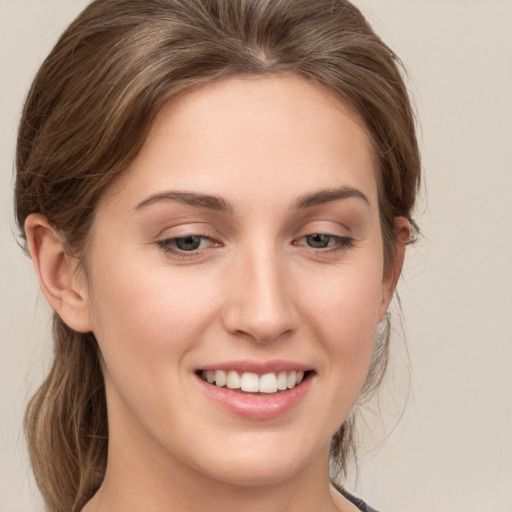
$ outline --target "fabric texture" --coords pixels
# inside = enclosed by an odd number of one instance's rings
[[[378,512],[377,510],[372,508],[361,499],[354,496],[347,491],[342,487],[335,484],[333,485],[340,493],[357,507],[363,512]]]

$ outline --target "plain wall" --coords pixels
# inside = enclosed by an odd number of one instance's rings
[[[409,85],[421,120],[426,192],[420,203],[418,218],[424,237],[410,252],[400,290],[410,364],[400,336],[395,341],[396,360],[381,399],[385,413],[385,422],[369,417],[369,432],[361,433],[363,448],[359,479],[352,485],[368,502],[384,512],[512,512],[512,80],[512,2],[508,0],[362,0],[356,1],[382,38],[400,55],[410,73]],[[16,128],[22,103],[34,73],[56,38],[86,2],[82,0],[0,0],[0,227],[1,317],[0,376],[0,512],[41,510],[26,458],[21,428],[24,405],[47,367],[50,351],[49,312],[35,282],[30,262],[15,244],[12,210],[12,176]],[[407,394],[409,402],[399,423],[393,428]],[[383,433],[388,438],[380,450],[374,447]],[[406,383],[410,367],[410,388]]]

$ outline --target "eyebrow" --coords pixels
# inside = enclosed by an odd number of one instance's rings
[[[297,209],[303,209],[321,205],[330,202],[352,198],[356,198],[362,200],[367,206],[371,206],[370,202],[363,192],[356,188],[345,186],[343,186],[338,188],[324,189],[311,193],[305,195],[301,197],[296,201],[295,205]]]
[[[232,212],[232,205],[222,198],[217,196],[183,191],[167,191],[160,193],[154,194],[146,198],[136,205],[135,209],[137,210],[148,206],[152,204],[164,201],[177,201],[198,208],[204,208],[220,212]]]
[[[221,197],[214,195],[183,191],[165,191],[165,192],[153,194],[146,198],[136,205],[135,210],[139,210],[155,203],[166,201],[177,201],[194,207],[207,209],[219,212],[232,212],[234,208],[230,203]],[[305,209],[316,206],[339,200],[343,200],[351,198],[356,198],[361,200],[370,207],[370,202],[364,193],[354,187],[342,186],[344,187],[324,189],[310,193],[300,197],[295,201],[294,205],[296,209]]]

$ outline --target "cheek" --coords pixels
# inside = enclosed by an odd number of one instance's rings
[[[169,268],[149,262],[135,250],[130,253],[117,254],[116,265],[97,256],[90,266],[89,273],[91,288],[91,313],[94,334],[97,338],[107,372],[118,383],[126,382],[126,374],[130,375],[130,380],[137,379],[144,383],[146,389],[152,386],[151,376],[164,374],[163,363],[171,358],[177,362],[201,340],[202,319],[210,313],[212,301],[205,293],[198,293],[199,283],[178,274],[172,274]],[[104,251],[96,254],[106,254],[110,251],[107,245]],[[166,375],[166,379],[179,377]]]
[[[111,269],[106,276],[97,275],[94,281],[92,314],[95,333],[100,344],[116,346],[120,348],[133,350],[147,356],[159,351],[169,350],[171,340],[173,349],[180,351],[196,338],[194,334],[199,330],[203,319],[208,313],[208,307],[211,303],[205,296],[191,291],[194,287],[189,282],[181,284],[180,279],[172,278],[166,279],[165,272],[156,272],[132,273],[129,279],[124,278],[124,271],[121,275],[117,269]]]
[[[143,425],[158,438],[158,425],[167,424],[171,430],[179,427],[175,423],[175,411],[188,408],[186,394],[180,392],[189,377],[190,365],[187,355],[197,348],[203,338],[208,323],[205,319],[211,312],[213,305],[211,294],[198,293],[193,281],[170,274],[168,269],[146,267],[144,271],[135,272],[135,265],[124,264],[113,267],[96,267],[96,271],[91,277],[94,285],[92,314],[94,330],[102,356],[111,420],[126,425],[118,430],[133,425]],[[133,423],[134,416],[138,420]]]
[[[364,381],[370,362],[374,347],[376,332],[380,319],[380,307],[382,303],[382,271],[379,262],[372,265],[364,265],[362,261],[345,267],[320,280],[317,274],[316,285],[307,287],[310,292],[306,293],[306,286],[301,290],[300,295],[309,297],[301,313],[315,332],[315,336],[322,344],[329,359],[324,363],[334,371],[338,371],[346,376],[347,380]]]

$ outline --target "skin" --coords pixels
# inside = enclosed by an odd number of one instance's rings
[[[43,216],[33,214],[27,221],[27,236],[42,288],[51,305],[74,330],[94,332],[102,352],[109,416],[109,459],[104,485],[83,511],[265,511],[358,510],[330,488],[328,470],[330,440],[354,404],[368,372],[377,327],[391,299],[403,259],[403,245],[398,245],[394,267],[384,269],[375,164],[369,139],[355,112],[324,90],[297,76],[253,79],[232,79],[194,89],[170,101],[158,114],[145,145],[133,164],[105,193],[98,208],[83,269],[77,272],[77,261],[65,255],[56,234]],[[242,360],[257,361],[284,360],[311,368],[307,391],[299,403],[274,419],[252,419],[231,413],[204,394],[197,370],[209,365]],[[200,236],[198,249],[183,252],[178,246],[189,235]],[[198,201],[182,193],[214,196],[225,209],[212,208],[212,201]],[[397,218],[397,233],[404,241],[408,235],[407,221]],[[315,246],[319,233],[326,247]]]

